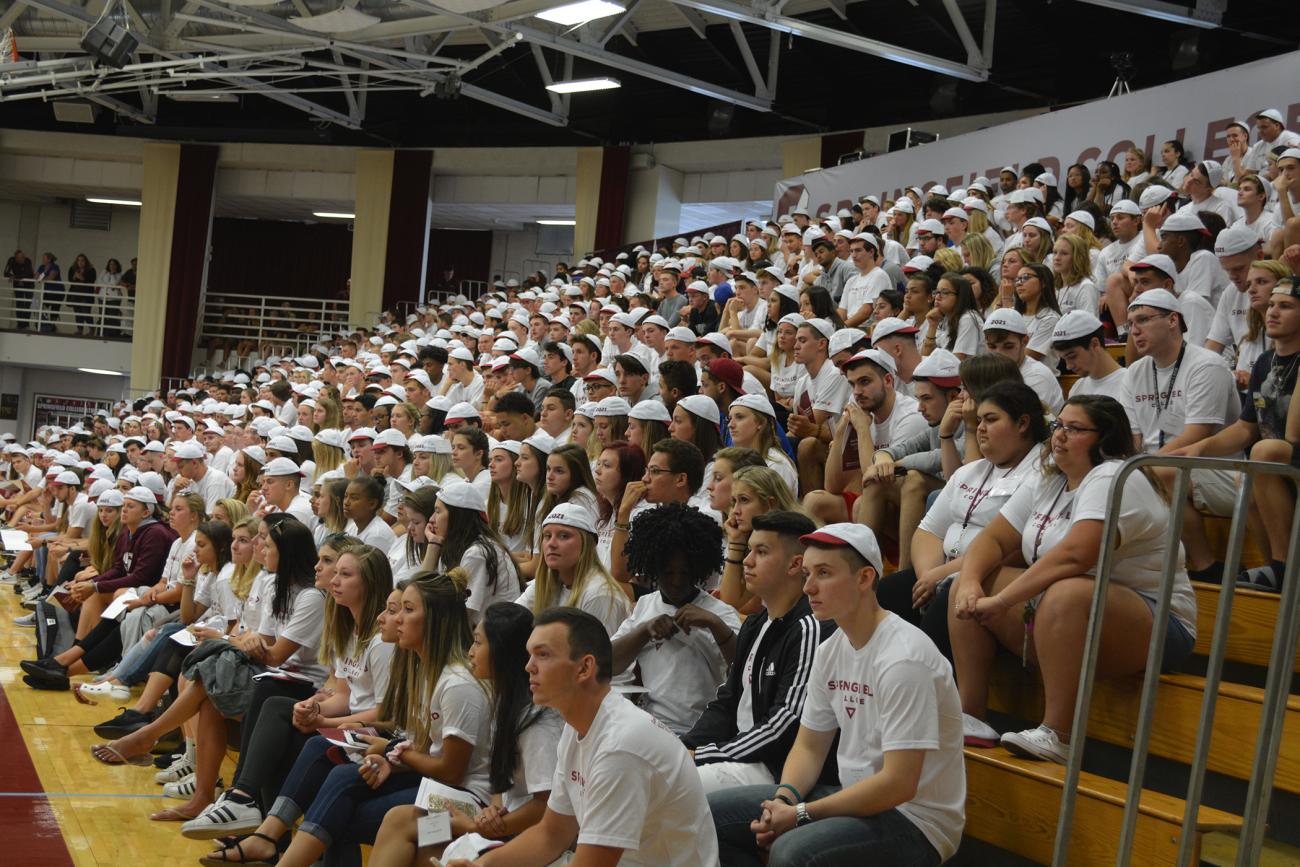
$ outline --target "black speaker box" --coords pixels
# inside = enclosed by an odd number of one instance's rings
[[[120,70],[126,65],[139,44],[136,36],[107,17],[91,27],[82,37],[81,46],[84,51],[100,63]]]

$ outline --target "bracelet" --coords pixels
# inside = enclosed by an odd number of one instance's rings
[[[620,523],[616,521],[614,525],[615,532],[616,531],[630,532],[630,523]]]
[[[773,796],[773,800],[777,800],[781,801],[789,806],[794,807],[796,802],[792,800],[787,796],[778,791],[778,793]]]
[[[945,440],[953,440],[955,435],[951,435],[945,436],[941,434],[940,434],[938,439]]]
[[[724,562],[728,564],[735,565],[742,565],[744,560],[740,559],[724,558]]]
[[[777,786],[777,791],[779,792],[783,789],[789,790],[794,795],[796,802],[802,802],[804,799],[800,792],[792,785],[788,783],[782,783]]]

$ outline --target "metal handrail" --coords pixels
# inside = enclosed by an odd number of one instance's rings
[[[206,298],[199,325],[199,337],[239,341],[250,340],[255,342],[258,350],[267,345],[293,348],[295,352],[303,352],[319,341],[318,335],[336,330],[348,324],[349,301],[329,298],[311,299],[232,293],[209,293]],[[277,327],[282,323],[296,329],[300,325],[311,326],[309,333]],[[251,315],[242,311],[227,313],[218,308],[232,307],[255,310]],[[293,305],[286,309],[278,306],[288,301]],[[276,324],[268,326],[268,318],[273,318]]]
[[[134,302],[125,287],[63,280],[47,281],[45,280],[18,281],[26,285],[13,286],[7,299],[0,303],[0,321],[32,326],[37,330],[44,324],[58,326],[65,310],[70,311],[73,327],[88,327],[92,333],[88,336],[105,337],[104,330],[117,330],[122,337],[129,331],[133,320]],[[46,308],[51,297],[58,299],[59,309],[52,318]],[[55,281],[62,288],[50,294],[49,285]],[[118,295],[105,294],[107,289],[117,289]],[[17,292],[27,293],[27,299],[19,299]]]
[[[1126,479],[1146,467],[1167,467],[1178,471],[1171,511],[1170,546],[1166,554],[1153,624],[1168,623],[1183,522],[1182,503],[1186,501],[1192,469],[1209,469],[1241,473],[1224,570],[1225,576],[1235,575],[1239,566],[1253,478],[1258,475],[1278,475],[1300,486],[1300,469],[1287,464],[1245,460],[1140,454],[1125,461],[1112,480],[1108,494],[1110,505],[1103,527],[1101,547],[1071,735],[1071,743],[1053,852],[1052,867],[1066,867],[1079,779],[1081,773],[1107,592],[1115,555],[1115,540]],[[1294,655],[1300,635],[1300,577],[1300,512],[1298,508],[1292,520],[1291,538],[1260,719],[1260,729],[1245,806],[1237,862],[1238,867],[1246,867],[1258,861],[1277,762]],[[1194,851],[1193,838],[1207,763],[1217,696],[1236,586],[1225,579],[1215,621],[1196,747],[1192,761],[1177,864],[1186,865]],[[1164,647],[1153,630],[1144,679],[1116,865],[1127,867],[1131,858]]]

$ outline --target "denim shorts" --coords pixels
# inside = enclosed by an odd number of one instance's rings
[[[1165,631],[1162,667],[1162,672],[1172,672],[1180,669],[1191,656],[1195,646],[1195,639],[1185,625],[1171,611]],[[1154,618],[1158,604],[1157,600],[1142,594],[1138,594],[1149,607]]]

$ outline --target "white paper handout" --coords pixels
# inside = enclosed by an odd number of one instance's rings
[[[0,544],[2,544],[5,550],[19,552],[32,550],[29,540],[29,534],[23,530],[11,529],[0,530]]]
[[[431,813],[438,812],[445,812],[449,804],[471,817],[476,816],[481,809],[474,798],[468,791],[444,784],[425,776],[421,781],[415,800],[415,805]]]
[[[120,619],[127,611],[127,603],[140,597],[137,589],[133,587],[128,589],[113,600],[103,611],[101,615],[102,619]]]

